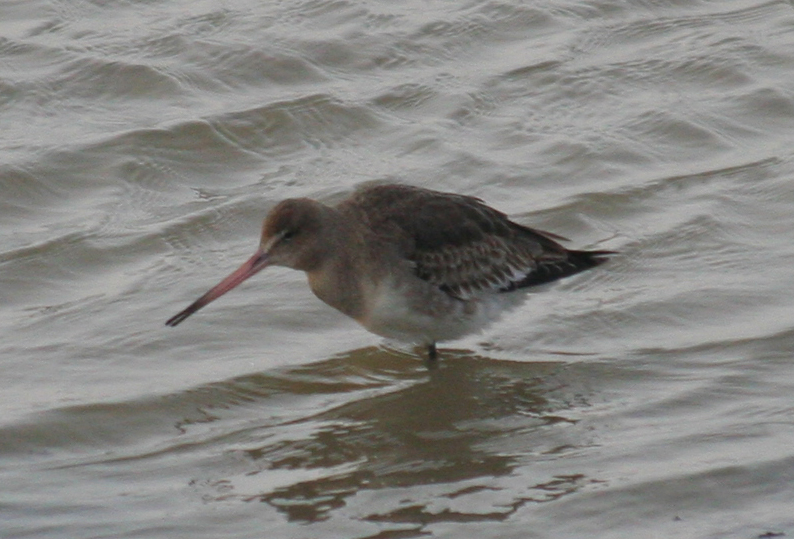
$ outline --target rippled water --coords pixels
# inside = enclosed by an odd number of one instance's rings
[[[554,538],[637,537],[769,538],[794,535],[794,40],[794,7],[784,1],[472,1],[468,2],[83,0],[72,2],[16,0],[0,6],[0,537]],[[606,266],[530,294],[525,304],[485,334],[445,345],[439,369],[428,371],[413,351],[392,349],[314,298],[299,273],[272,268],[174,330],[162,323],[254,252],[262,216],[281,198],[300,196],[336,201],[361,181],[399,181],[481,197],[521,222],[573,238],[573,247],[616,249],[622,254]]]

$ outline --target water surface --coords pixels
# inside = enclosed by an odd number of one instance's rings
[[[538,1],[403,2],[333,1],[51,1],[5,1],[0,8],[0,519],[2,537],[455,538],[660,537],[753,538],[794,535],[794,234],[794,7],[786,1],[730,0],[711,2]],[[271,268],[173,330],[163,323],[252,254],[265,212],[284,197],[307,196],[332,203],[369,180],[390,180],[478,196],[525,224],[573,238],[572,247],[620,250],[610,264],[529,294],[528,301],[487,332],[443,346],[440,368],[428,371],[414,350],[391,347],[313,298],[299,272]]]

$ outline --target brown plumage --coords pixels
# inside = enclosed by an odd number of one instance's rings
[[[482,291],[507,291],[548,282],[580,272],[604,261],[609,251],[569,251],[553,239],[566,240],[561,237],[514,223],[504,214],[488,206],[479,198],[435,191],[406,185],[383,184],[361,189],[340,206],[340,210],[358,218],[378,236],[395,238],[400,242],[403,256],[415,263],[417,276],[434,284],[455,298],[468,299]]]
[[[435,341],[456,338],[483,328],[505,310],[517,289],[547,283],[585,270],[606,261],[610,251],[570,251],[557,242],[563,238],[514,223],[502,213],[485,205],[480,199],[404,185],[372,184],[363,186],[334,208],[308,199],[288,199],[278,204],[264,221],[260,248],[253,258],[213,289],[166,323],[173,327],[203,306],[269,265],[282,265],[307,272],[310,286],[320,299],[353,318],[375,334],[427,344],[431,358],[435,357]]]

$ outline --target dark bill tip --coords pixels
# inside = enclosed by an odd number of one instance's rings
[[[177,326],[179,324],[202,307],[204,304],[197,301],[165,322],[165,325],[171,327]]]

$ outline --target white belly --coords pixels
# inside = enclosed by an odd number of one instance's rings
[[[505,311],[523,301],[525,294],[520,292],[498,293],[486,293],[468,300],[455,299],[434,286],[417,279],[399,286],[388,280],[382,282],[369,294],[366,312],[358,321],[371,332],[392,339],[420,344],[426,344],[460,338],[466,335],[479,332],[498,319]]]

